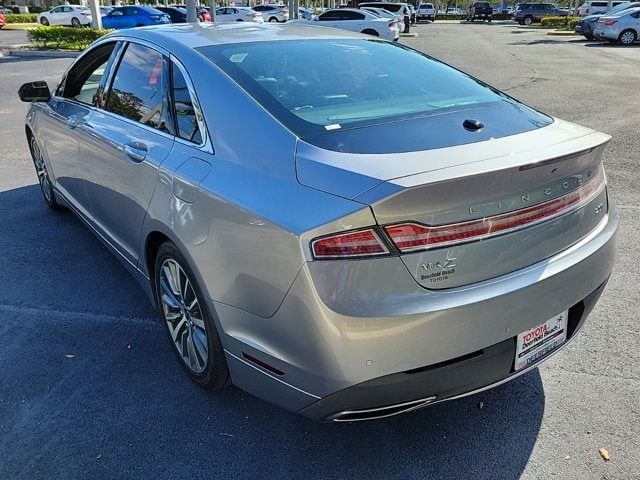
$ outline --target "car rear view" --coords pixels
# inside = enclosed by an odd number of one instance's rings
[[[610,136],[546,116],[460,72],[409,49],[374,40],[284,42],[266,64],[269,43],[212,47],[203,53],[217,63],[299,138],[295,155],[295,171],[300,184],[350,207],[331,222],[298,234],[306,260],[276,313],[261,325],[258,337],[242,322],[233,323],[234,338],[252,338],[251,344],[268,344],[271,357],[263,357],[284,376],[259,395],[315,419],[350,421],[381,418],[465,395],[500,384],[536,366],[574,338],[604,288],[613,267],[618,216],[608,196],[602,154]],[[290,68],[300,73],[293,83],[285,75]],[[251,392],[258,388],[242,381],[238,385]]]

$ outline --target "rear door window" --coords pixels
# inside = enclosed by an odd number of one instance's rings
[[[170,131],[170,123],[166,121],[168,114],[167,88],[168,78],[168,64],[166,58],[159,52],[151,48],[131,42],[127,47],[118,67],[107,99],[106,110],[138,122],[163,131]]]

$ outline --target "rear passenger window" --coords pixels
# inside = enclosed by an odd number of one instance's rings
[[[199,128],[197,113],[185,79],[179,68],[174,64],[172,64],[172,86],[175,117],[176,135],[184,139],[198,144],[202,144],[202,135]]]
[[[164,118],[167,112],[167,64],[163,55],[155,50],[132,42],[127,48],[123,56],[115,76],[107,101],[106,110],[110,111],[141,123],[164,131],[168,131]]]

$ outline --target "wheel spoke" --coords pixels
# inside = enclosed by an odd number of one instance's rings
[[[192,337],[188,332],[186,341],[187,343],[187,349],[189,361],[192,368],[197,371],[200,369],[200,363],[194,346]]]
[[[178,337],[182,329],[183,330],[185,326],[186,328],[186,320],[183,316],[178,322],[176,322],[174,326],[170,327],[171,328],[172,328],[171,334],[174,341],[174,342],[178,343]]]
[[[201,359],[206,360],[208,353],[208,349],[206,337],[204,332],[194,329],[192,335],[194,340],[194,344],[198,353],[199,353]]]
[[[191,315],[189,317],[193,324],[201,330],[206,331],[205,323],[204,322],[201,318]]]

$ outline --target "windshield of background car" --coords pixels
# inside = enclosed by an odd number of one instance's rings
[[[421,53],[390,42],[360,39],[322,39],[229,44],[200,47],[198,51],[221,68],[273,115],[292,131],[301,136],[316,134],[335,129],[371,125],[397,119],[406,119],[502,104],[508,102],[528,111],[543,123],[548,123],[548,117],[533,111],[479,81]]]

